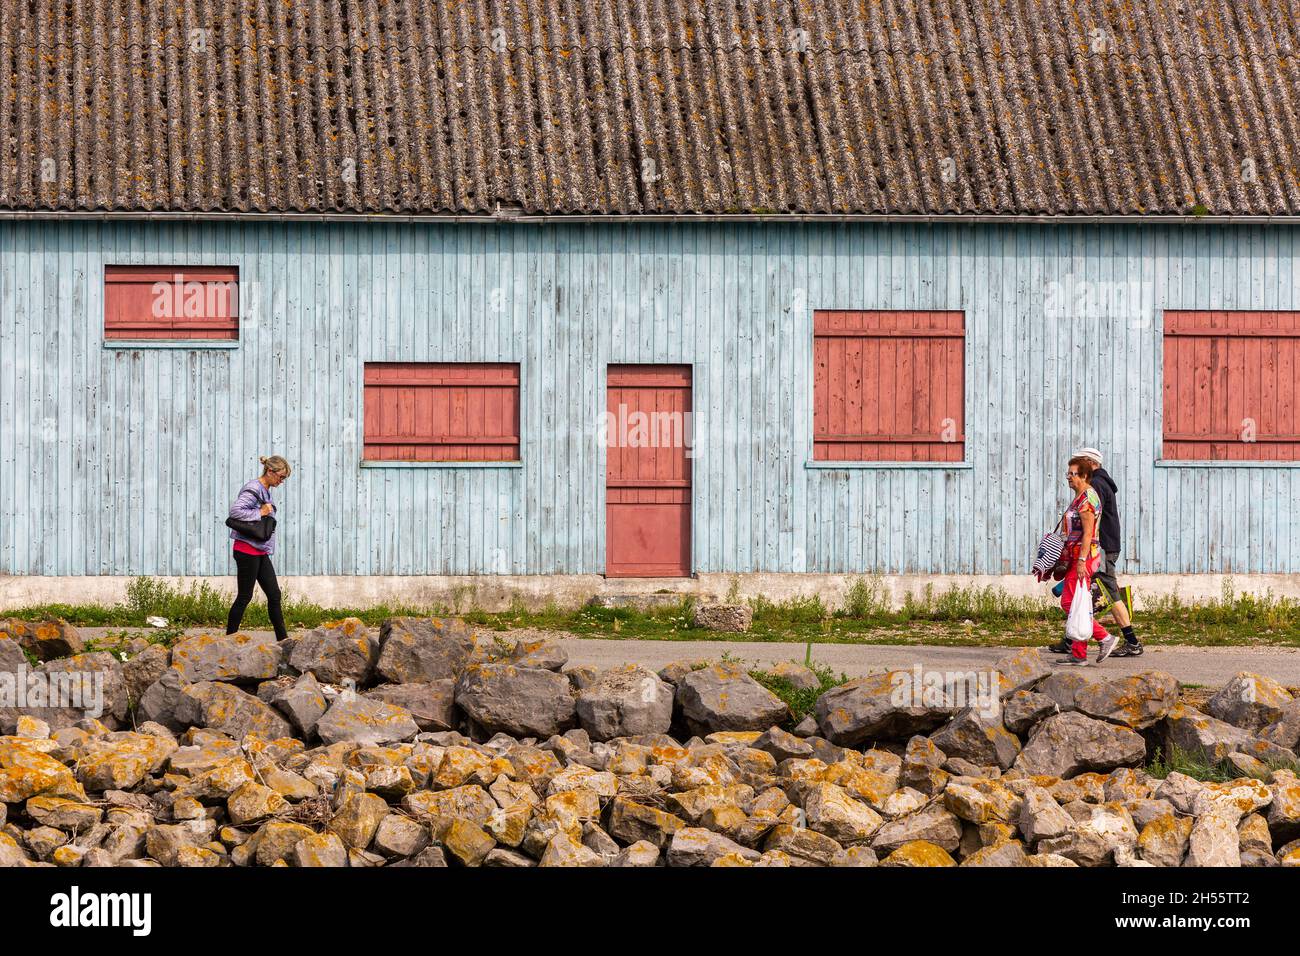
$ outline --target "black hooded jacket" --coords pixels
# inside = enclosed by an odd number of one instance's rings
[[[1117,552],[1121,550],[1121,529],[1117,498],[1118,486],[1104,468],[1099,467],[1093,473],[1091,484],[1102,502],[1102,514],[1098,539],[1101,550],[1105,552]]]

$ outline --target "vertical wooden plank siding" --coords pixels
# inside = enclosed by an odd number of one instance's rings
[[[606,451],[598,436],[610,363],[691,365],[693,396],[692,569],[699,571],[1018,573],[1066,493],[1059,474],[1072,447],[1096,444],[1120,486],[1127,571],[1300,573],[1300,471],[1276,442],[1269,460],[1162,465],[1164,437],[1187,427],[1212,436],[1258,407],[1261,422],[1293,435],[1298,369],[1294,351],[1266,344],[1300,306],[1300,248],[1295,227],[1063,225],[710,224],[525,225],[52,222],[18,221],[0,231],[0,574],[232,574],[223,520],[232,493],[257,469],[257,455],[284,453],[296,470],[282,490],[281,574],[603,573],[606,565]],[[815,310],[963,314],[962,447],[958,461],[815,462]],[[501,363],[518,368],[518,462],[365,468],[366,363]],[[105,266],[238,269],[240,330],[237,348],[104,348]],[[1211,363],[1216,335],[1164,355],[1169,313],[1263,313]],[[1187,423],[1163,400],[1169,387],[1223,388],[1238,377],[1247,385]],[[881,385],[918,368],[897,357],[878,371]]]

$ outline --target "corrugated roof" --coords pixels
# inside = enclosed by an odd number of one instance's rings
[[[783,213],[1100,215],[1139,214],[1300,215],[1300,0],[706,0],[257,0],[0,0],[0,209],[327,213],[486,213],[501,204],[540,214]]]

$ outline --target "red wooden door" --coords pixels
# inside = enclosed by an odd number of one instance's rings
[[[690,552],[691,524],[691,463],[690,458],[691,366],[659,365],[610,365],[607,380],[607,530],[606,573],[607,577],[648,577],[687,576],[691,573]]]

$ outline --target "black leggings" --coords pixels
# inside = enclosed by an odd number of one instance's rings
[[[255,555],[232,551],[237,567],[238,590],[236,598],[230,609],[227,624],[227,635],[238,631],[245,611],[252,598],[255,583],[260,586],[266,597],[269,617],[278,640],[285,640],[287,636],[281,608],[281,593],[273,566],[269,555]]]

